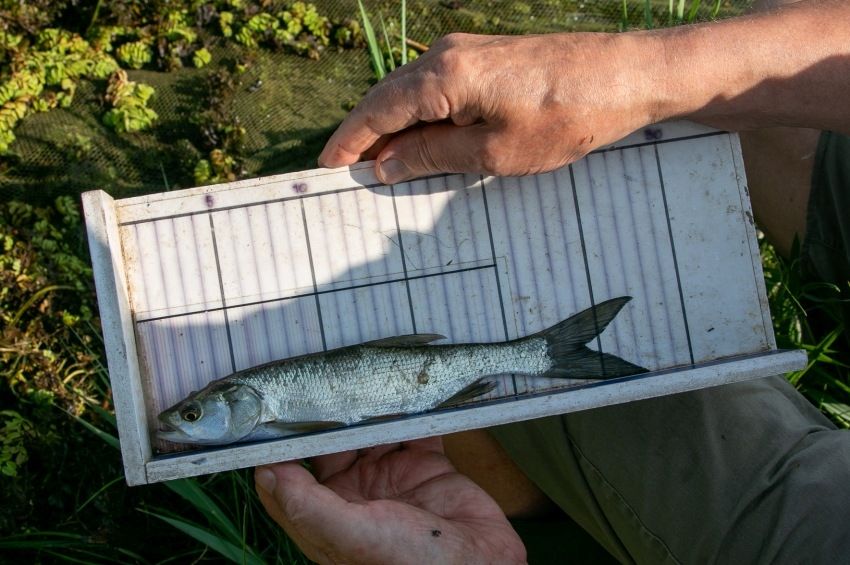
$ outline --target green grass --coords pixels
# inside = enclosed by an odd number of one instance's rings
[[[390,38],[389,27],[383,18],[383,14],[379,14],[379,18],[383,40],[383,46],[379,41],[370,17],[362,1],[358,0],[358,5],[366,42],[376,79],[380,80],[396,68],[396,54],[398,52],[401,66],[408,62],[407,31],[407,9],[406,0],[401,0],[400,11],[400,28],[399,33],[400,37],[397,50],[392,47],[393,43]]]
[[[850,372],[848,366],[850,347],[846,334],[843,315],[850,305],[850,289],[847,282],[842,286],[809,280],[803,276],[798,244],[792,253],[795,258],[788,260],[781,258],[767,242],[761,240],[761,252],[766,285],[777,344],[779,348],[805,350],[810,360],[805,368],[787,375],[788,380],[839,427],[850,428]]]

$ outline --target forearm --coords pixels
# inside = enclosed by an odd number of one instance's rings
[[[839,0],[804,1],[781,10],[721,22],[639,34],[649,49],[661,49],[656,70],[659,77],[655,113],[656,121],[682,117],[730,130],[752,129],[775,126],[794,126],[850,132],[850,2]]]

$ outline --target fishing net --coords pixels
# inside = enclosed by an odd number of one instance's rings
[[[14,127],[14,140],[0,159],[0,199],[21,198],[36,202],[99,187],[118,197],[183,188],[201,183],[272,174],[314,167],[316,157],[333,129],[375,80],[368,51],[360,45],[348,48],[327,47],[310,57],[288,51],[246,46],[210,33],[203,37],[212,61],[201,69],[189,65],[167,72],[146,65],[138,70],[127,70],[127,80],[154,88],[148,105],[159,117],[144,131],[118,133],[103,122],[108,108],[106,79],[80,79],[69,106],[28,114]],[[449,31],[513,34],[584,30],[613,31],[627,27],[645,27],[648,18],[663,26],[676,20],[679,14],[696,20],[740,14],[746,8],[747,0],[708,2],[655,1],[650,4],[611,0],[582,2],[573,0],[509,1],[465,0],[453,1],[411,0],[407,2],[407,35],[414,45],[428,45]],[[225,167],[230,175],[198,174],[199,161],[215,159],[201,116],[210,106],[210,75],[222,68],[241,70],[224,77],[228,91],[222,106],[230,124],[243,128],[235,166]],[[385,27],[391,43],[399,39],[400,1],[365,3],[382,41]],[[315,0],[316,11],[335,22],[360,18],[356,0]],[[204,4],[185,2],[197,9]]]

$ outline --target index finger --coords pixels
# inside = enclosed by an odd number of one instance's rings
[[[337,167],[354,163],[383,136],[400,131],[421,121],[435,121],[449,116],[448,106],[443,95],[426,84],[413,69],[406,69],[396,78],[390,76],[375,85],[345,119],[329,139],[318,159],[320,166]]]

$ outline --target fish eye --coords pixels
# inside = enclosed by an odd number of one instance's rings
[[[195,405],[192,405],[185,408],[180,411],[180,415],[182,419],[188,422],[194,422],[198,420],[201,416],[201,410],[199,406]]]

